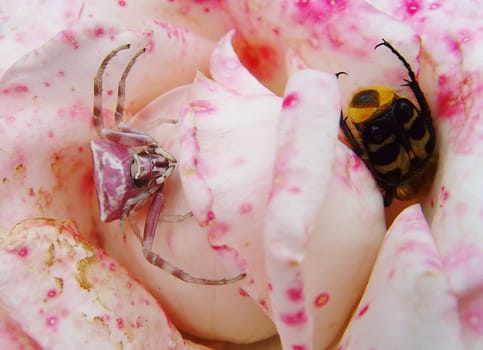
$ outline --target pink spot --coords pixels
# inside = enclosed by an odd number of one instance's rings
[[[52,298],[56,296],[57,296],[57,290],[53,289],[50,289],[47,293],[47,297]]]
[[[28,87],[26,85],[18,84],[13,84],[8,87],[2,90],[4,94],[15,93],[27,93],[30,91]]]
[[[121,7],[125,7],[126,5],[126,1],[123,0],[119,0],[118,3],[119,6]]]
[[[211,211],[208,211],[206,218],[206,223],[209,223],[215,219],[215,215],[213,211],[209,210]]]
[[[357,318],[359,318],[363,316],[368,310],[369,308],[369,304],[367,304],[363,306],[360,310],[357,315]]]
[[[444,201],[448,200],[449,196],[449,190],[448,192],[444,185],[442,186],[441,187],[441,196],[443,201]]]
[[[210,114],[216,112],[216,107],[211,103],[206,100],[195,100],[190,102],[190,106],[197,115],[202,114]]]
[[[302,287],[297,287],[295,288],[290,288],[286,290],[287,297],[293,302],[300,302],[304,300],[304,296]]]
[[[283,100],[282,107],[284,108],[288,108],[295,107],[299,102],[299,97],[297,93],[289,93]]]
[[[111,89],[110,88],[107,92],[108,97],[109,96],[112,96],[113,94],[113,90]]]
[[[292,193],[300,193],[301,191],[300,187],[296,186],[295,186],[288,188],[288,191]]]
[[[321,23],[326,21],[334,14],[340,11],[345,9],[346,5],[345,0],[320,0],[316,1],[312,0],[296,0],[295,4],[297,12],[295,13],[294,20],[299,23],[302,24],[308,21],[317,23]]]
[[[116,271],[117,269],[117,264],[113,262],[112,261],[109,265],[109,271]]]
[[[434,10],[435,10],[441,7],[440,3],[436,2],[434,2],[430,4],[429,9]]]
[[[63,38],[65,42],[71,45],[74,49],[78,49],[79,47],[79,43],[75,36],[73,32],[69,31],[64,31],[63,34]]]
[[[465,79],[459,83],[454,81],[453,77],[445,75],[439,75],[438,82],[437,111],[437,116],[443,118],[450,118],[463,112],[465,107],[465,102],[462,95],[462,88],[465,84]],[[449,44],[455,52],[458,56],[458,44],[453,41]]]
[[[244,297],[248,297],[249,295],[244,289],[240,288],[239,289],[239,294]]]
[[[292,350],[305,350],[306,348],[306,346],[302,345],[292,345]]]
[[[65,72],[62,70],[61,70],[57,72],[57,75],[60,77],[64,77],[65,76]]]
[[[330,297],[328,293],[324,292],[322,292],[315,298],[314,303],[315,307],[319,308],[325,306],[329,301]]]
[[[31,197],[35,196],[35,192],[33,188],[31,187],[30,186],[28,193],[30,197]]]
[[[413,15],[419,11],[421,6],[420,5],[417,0],[406,0],[406,10],[408,14],[412,16]]]
[[[48,138],[53,138],[54,136],[54,132],[50,130],[48,132]]]
[[[96,27],[96,28],[94,32],[95,36],[98,38],[103,36],[105,32],[103,27],[100,26]]]
[[[266,299],[261,299],[260,301],[259,299],[259,304],[264,310],[268,311],[268,305]]]
[[[387,278],[389,280],[390,280],[394,277],[395,273],[395,269],[394,268],[388,273]]]
[[[124,320],[121,318],[117,318],[116,321],[118,329],[124,329]]]
[[[273,290],[273,286],[271,282],[269,282],[268,285],[268,290],[271,291]]]
[[[21,257],[24,257],[28,255],[28,249],[27,247],[23,247],[21,248],[17,251],[17,255]]]
[[[210,228],[208,235],[210,241],[215,241],[218,239],[222,238],[225,234],[229,232],[230,227],[225,223],[220,222]]]
[[[13,115],[7,115],[3,117],[3,121],[4,119],[8,125],[14,125],[16,121],[16,117]]]
[[[51,86],[50,82],[46,81],[44,83],[45,88],[46,87],[50,87]]]
[[[465,326],[472,330],[474,332],[479,334],[483,334],[483,318],[481,312],[480,312],[472,310],[466,312],[462,315],[462,319]]]
[[[290,326],[295,326],[300,325],[307,322],[308,319],[307,316],[305,309],[289,314],[280,314],[280,317],[281,321]]]
[[[240,211],[242,214],[246,214],[252,212],[253,208],[252,204],[250,203],[243,203],[240,207]]]
[[[58,321],[58,320],[57,316],[51,316],[46,318],[46,322],[45,322],[48,327],[55,327],[57,325]]]

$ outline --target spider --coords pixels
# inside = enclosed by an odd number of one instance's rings
[[[195,277],[168,262],[152,250],[154,239],[164,200],[163,191],[164,183],[174,170],[177,163],[175,157],[161,147],[155,139],[147,134],[124,123],[124,106],[126,79],[137,58],[144,53],[145,49],[139,50],[129,61],[119,81],[117,105],[114,117],[117,129],[111,129],[104,127],[104,121],[102,113],[102,77],[108,63],[119,51],[129,49],[131,45],[125,44],[111,51],[103,60],[95,76],[94,81],[93,124],[100,138],[91,141],[91,147],[94,169],[94,179],[100,211],[100,219],[104,222],[120,220],[121,226],[131,213],[143,205],[152,198],[145,221],[142,243],[142,251],[147,261],[183,281],[191,283],[209,285],[222,285],[239,281],[246,275],[240,274],[232,278],[214,279],[208,279]]]

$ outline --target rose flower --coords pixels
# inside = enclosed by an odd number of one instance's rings
[[[483,233],[478,224],[482,217],[480,129],[481,55],[483,37],[479,4],[465,0],[457,5],[435,1],[282,1],[122,1],[109,2],[75,1],[1,3],[0,116],[1,147],[0,224],[0,343],[3,348],[65,349],[80,348],[174,349],[179,348],[367,349],[371,348],[474,349],[482,347]],[[340,132],[339,122],[355,92],[368,86],[386,86],[418,106],[416,97],[405,83],[409,70],[388,47],[374,48],[384,37],[409,63],[427,100],[434,125],[438,163],[433,181],[411,202],[394,201],[385,211],[381,191],[364,162],[359,158]],[[161,219],[150,221],[150,198],[122,221],[102,222],[95,182],[131,179],[95,169],[89,142],[102,138],[93,117],[102,117],[104,128],[117,130],[114,116],[119,99],[117,91],[122,72],[136,53],[140,52],[124,83],[123,123],[149,135],[178,161],[164,183]],[[240,281],[218,286],[186,282],[148,262],[143,254],[144,221],[157,225],[152,251],[190,275],[214,281],[246,274]],[[101,95],[93,91],[94,79],[103,59],[119,46],[131,45],[115,54],[104,69]]]

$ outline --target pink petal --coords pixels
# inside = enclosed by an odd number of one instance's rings
[[[22,330],[38,343],[39,347],[51,349],[88,348],[116,349],[120,346],[127,349],[182,348],[202,348],[185,343],[180,335],[168,320],[156,300],[143,289],[120,265],[100,251],[79,240],[78,233],[71,223],[42,219],[23,221],[5,236],[0,245],[0,285],[0,299],[5,310],[9,310],[9,316],[15,320]]]
[[[398,62],[387,58],[387,54],[373,48],[383,37],[397,46],[411,62],[417,53],[418,45],[417,39],[407,24],[395,20],[379,11],[364,1],[289,1],[282,5],[276,1],[252,0],[248,1],[227,1],[226,8],[236,26],[238,37],[235,46],[244,65],[255,75],[274,91],[282,92],[287,78],[284,63],[285,52],[289,48],[294,49],[303,59],[308,67],[328,72],[344,71],[349,73],[348,78],[339,80],[343,87],[343,103],[357,87],[383,83],[398,86],[401,82],[401,72]]]
[[[419,348],[430,349],[464,349],[460,338],[457,306],[457,302],[446,279],[442,259],[437,250],[422,211],[417,204],[406,209],[396,220],[391,227],[380,253],[363,297],[345,333],[338,349],[342,350],[357,349],[395,349],[404,344],[404,348],[413,349]]]
[[[331,170],[335,153],[340,105],[335,76],[304,70],[293,75],[287,85],[279,127],[278,150],[275,166],[273,185],[270,197],[265,232],[267,271],[271,284],[272,291],[271,296],[275,322],[285,348],[311,348],[313,333],[313,322],[305,303],[304,291],[303,261],[306,248],[305,244],[314,229],[312,225],[324,201],[331,175]]]
[[[81,14],[80,19],[84,21],[104,21],[113,22],[125,29],[142,28],[148,18],[150,19],[162,22],[181,25],[186,28],[203,36],[215,40],[219,39],[228,30],[233,27],[229,17],[224,11],[222,2],[217,0],[211,1],[171,1],[143,0],[142,2],[130,0],[103,1],[101,2],[94,0],[86,0]]]
[[[0,78],[8,67],[25,54],[31,50],[38,47],[53,36],[60,30],[71,27],[77,21],[79,13],[81,9],[82,1],[76,0],[70,0],[66,1],[62,0],[54,1],[28,0],[30,1],[2,1],[0,5],[0,45],[2,48],[2,53],[0,56]]]
[[[270,93],[254,79],[248,73],[239,63],[230,43],[231,34],[228,34],[221,42],[212,59],[212,71],[215,82],[199,75],[192,86],[192,99],[181,118],[180,125],[180,145],[179,168],[187,200],[196,217],[202,225],[208,225],[206,230],[210,243],[234,274],[246,271],[249,275],[239,284],[244,287],[238,293],[246,298],[247,293],[265,309],[269,307],[266,275],[263,266],[263,222],[270,186],[275,148],[275,131],[281,99]],[[272,324],[267,319],[258,326],[257,333],[264,331],[265,337],[273,331]],[[246,326],[251,327],[264,319],[257,315],[256,321],[250,321]]]

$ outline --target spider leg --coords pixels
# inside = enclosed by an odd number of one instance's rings
[[[181,222],[189,218],[193,217],[193,211],[192,213],[191,211],[187,213],[182,215],[174,214],[176,215],[164,215],[160,217],[160,221],[162,222],[166,222],[171,223]]]
[[[155,234],[163,204],[164,198],[161,192],[157,192],[152,202],[147,215],[145,223],[143,242],[143,253],[147,261],[153,265],[161,269],[179,279],[185,282],[197,284],[212,285],[222,285],[236,282],[244,278],[246,274],[241,274],[232,278],[214,279],[208,279],[195,277],[170,263],[154,252],[152,250]]]
[[[131,48],[129,44],[125,44],[117,48],[109,53],[103,60],[94,78],[94,89],[93,112],[93,124],[98,134],[101,135],[101,131],[104,127],[104,123],[102,113],[102,77],[105,69],[110,60],[120,51]]]
[[[115,115],[115,122],[118,127],[122,124],[123,120],[125,100],[125,94],[126,80],[129,73],[137,58],[142,54],[146,52],[145,47],[136,53],[130,60],[124,70],[119,82],[118,87],[118,97]]]

